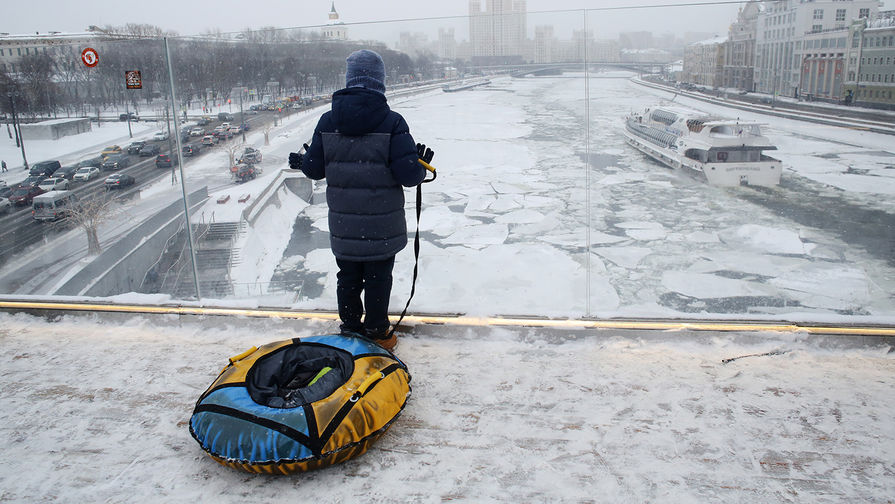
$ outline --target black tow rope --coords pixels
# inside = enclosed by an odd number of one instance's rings
[[[414,263],[410,296],[398,320],[393,326],[386,339],[391,338],[406,314],[415,292],[415,286],[418,276],[418,270],[420,246],[420,223],[422,207],[422,184],[433,182],[437,177],[436,169],[421,159],[418,161],[428,170],[432,173],[433,177],[430,179],[425,179],[417,186],[416,195],[416,228],[414,240]]]

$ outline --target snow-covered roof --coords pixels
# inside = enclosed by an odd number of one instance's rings
[[[712,38],[696,42],[690,45],[706,45],[721,44],[727,41],[728,37],[726,36],[717,36]]]

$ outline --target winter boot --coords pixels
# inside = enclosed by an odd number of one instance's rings
[[[383,333],[376,333],[376,334],[368,332],[367,337],[374,342],[383,348],[391,352],[397,347],[397,337],[396,333],[392,331],[390,335],[388,330]]]

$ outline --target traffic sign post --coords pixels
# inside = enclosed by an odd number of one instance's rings
[[[89,68],[93,68],[97,65],[99,60],[97,51],[95,49],[88,47],[83,50],[81,54],[81,59],[84,64]]]
[[[142,85],[141,72],[138,70],[132,70],[128,71],[125,71],[125,79],[126,89],[142,89]],[[129,111],[129,101],[126,97],[126,115],[130,139],[133,138],[131,123],[131,119]]]

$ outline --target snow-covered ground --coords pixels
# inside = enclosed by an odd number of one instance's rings
[[[63,316],[52,321],[23,314],[0,314],[0,429],[5,448],[0,451],[0,502],[55,502],[384,502],[595,502],[618,503],[665,502],[890,502],[895,492],[895,400],[895,367],[891,345],[775,334],[654,333],[434,326],[418,326],[397,348],[413,377],[413,391],[403,414],[370,451],[356,460],[310,473],[283,477],[250,475],[221,466],[209,459],[189,435],[188,424],[194,402],[231,357],[256,344],[334,331],[334,322],[91,314]],[[724,364],[721,360],[771,352],[778,355],[746,357]]]

